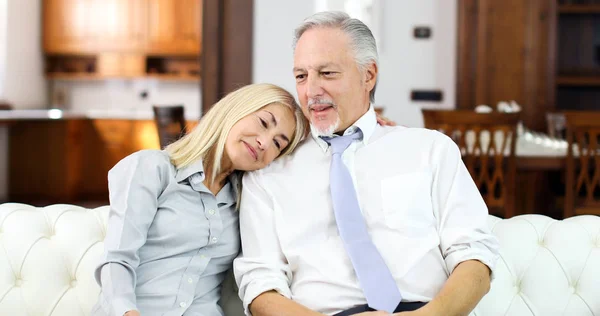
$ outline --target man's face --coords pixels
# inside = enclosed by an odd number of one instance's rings
[[[330,135],[344,130],[356,122],[369,109],[369,93],[376,81],[377,69],[373,63],[366,71],[361,71],[356,64],[348,36],[340,30],[335,28],[315,28],[307,31],[302,35],[297,43],[294,56],[294,72],[298,96],[303,112],[320,135]]]

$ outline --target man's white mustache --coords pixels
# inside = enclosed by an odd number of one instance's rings
[[[334,107],[336,107],[335,103],[331,100],[327,99],[309,99],[308,101],[308,105],[309,109],[312,109],[312,106],[317,104],[320,105],[330,105]]]

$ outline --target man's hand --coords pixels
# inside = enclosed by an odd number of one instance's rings
[[[135,310],[132,310],[127,312],[123,315],[126,316],[141,316],[139,311]]]
[[[381,115],[382,114],[376,113],[377,121],[380,125],[385,126],[396,126],[396,123]]]
[[[414,311],[393,314],[397,316],[413,316],[436,315],[469,315],[484,295],[489,291],[490,283],[490,270],[486,265],[476,260],[468,260],[461,263],[454,269],[446,283],[434,299],[419,309]]]

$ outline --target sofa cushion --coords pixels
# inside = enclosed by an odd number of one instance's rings
[[[93,271],[102,253],[109,207],[105,206],[93,209],[70,205],[53,205],[39,209],[25,204],[8,203],[0,205],[0,315],[59,316],[89,315],[100,291],[93,277]],[[508,315],[528,316],[565,315],[600,315],[600,216],[578,216],[562,221],[557,221],[543,215],[523,215],[504,220],[490,216],[489,223],[501,246],[501,257],[497,264],[496,276],[490,291],[479,304],[473,314],[477,316]],[[227,316],[243,315],[231,273],[225,282],[222,304]]]

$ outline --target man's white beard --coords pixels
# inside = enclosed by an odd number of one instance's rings
[[[331,124],[328,126],[319,128],[314,124],[313,124],[311,119],[311,125],[313,129],[317,132],[317,136],[324,137],[329,137],[333,136],[333,135],[338,128],[341,123],[339,116],[338,116],[335,122]]]

